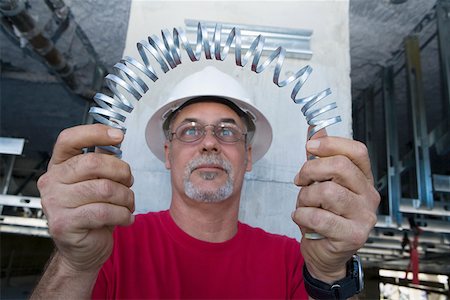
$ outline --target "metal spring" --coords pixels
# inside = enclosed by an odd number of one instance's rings
[[[203,52],[207,59],[225,60],[233,42],[235,47],[235,61],[237,66],[245,67],[252,57],[251,70],[256,73],[261,73],[276,59],[276,63],[273,75],[273,83],[282,88],[295,80],[296,82],[291,94],[291,99],[296,103],[302,106],[301,110],[311,128],[308,134],[308,140],[320,130],[341,121],[340,116],[317,120],[318,116],[336,108],[336,101],[321,108],[314,109],[317,103],[332,93],[329,88],[305,98],[296,98],[299,91],[312,72],[312,68],[308,65],[299,70],[294,74],[283,80],[279,79],[286,53],[284,47],[279,47],[270,54],[266,60],[261,61],[261,55],[263,51],[265,41],[262,34],[255,38],[247,52],[242,57],[241,46],[241,36],[239,27],[234,27],[228,35],[224,47],[221,46],[222,36],[221,23],[216,24],[212,40],[208,39],[208,33],[206,27],[199,21],[197,29],[197,38],[194,50],[189,43],[184,28],[174,28],[172,36],[167,28],[161,31],[161,38],[155,35],[149,36],[147,41],[143,40],[136,44],[143,63],[138,61],[131,57],[126,56],[113,66],[113,72],[105,77],[105,81],[113,96],[109,96],[102,93],[95,93],[94,100],[99,107],[91,107],[89,112],[95,120],[101,123],[121,130],[125,133],[126,129],[123,124],[126,119],[126,113],[131,113],[134,108],[123,92],[119,90],[118,85],[125,90],[137,101],[150,89],[141,76],[145,76],[154,82],[158,80],[157,73],[150,63],[148,52],[155,59],[162,71],[166,73],[181,63],[181,46],[185,50],[191,61],[199,61]],[[120,145],[99,147],[121,158]],[[136,74],[130,66],[142,73],[141,75]]]

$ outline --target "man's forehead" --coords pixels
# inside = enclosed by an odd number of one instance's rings
[[[190,104],[182,108],[175,117],[173,121],[176,122],[187,120],[195,119],[195,121],[201,121],[207,118],[214,118],[214,121],[229,122],[240,123],[240,118],[236,112],[231,108],[227,105],[223,103],[216,102],[210,101],[212,102],[199,102]]]

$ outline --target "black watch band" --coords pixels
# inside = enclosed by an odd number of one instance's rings
[[[360,261],[358,255],[353,255],[352,259],[347,264],[347,273],[346,277],[331,284],[323,282],[312,277],[304,263],[303,272],[305,287],[308,293],[308,295],[317,300],[334,299],[346,299],[351,297],[360,292],[363,288],[363,274]]]

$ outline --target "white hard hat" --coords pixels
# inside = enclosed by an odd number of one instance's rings
[[[265,155],[271,145],[272,137],[272,128],[266,117],[254,106],[253,102],[246,91],[235,79],[210,65],[202,70],[187,77],[177,84],[173,89],[167,101],[152,115],[147,124],[145,133],[147,144],[156,157],[163,162],[165,161],[164,146],[166,138],[163,128],[163,124],[168,117],[185,103],[191,99],[208,96],[215,97],[227,100],[235,104],[243,112],[248,115],[255,125],[255,130],[252,141],[252,159],[254,163]]]

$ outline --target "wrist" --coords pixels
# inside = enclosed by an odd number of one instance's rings
[[[45,272],[34,290],[30,299],[90,299],[92,290],[94,286],[99,270],[77,270],[67,263],[61,254],[57,251],[56,251],[49,263]]]
[[[315,299],[347,299],[361,292],[364,286],[363,273],[359,257],[357,255],[353,255],[346,265],[346,276],[331,283],[325,282],[314,277],[309,271],[305,263],[303,267],[303,272],[305,287],[309,296]]]
[[[325,271],[318,268],[315,265],[308,263],[305,262],[306,267],[311,275],[312,277],[316,278],[316,279],[324,282],[330,284],[334,283],[336,281],[346,277],[347,269],[346,264],[332,268],[328,268]]]
[[[68,277],[87,276],[94,276],[96,277],[101,267],[80,268],[71,263],[62,255],[57,251],[56,251],[53,258],[54,262],[58,265],[58,269],[60,274]]]

